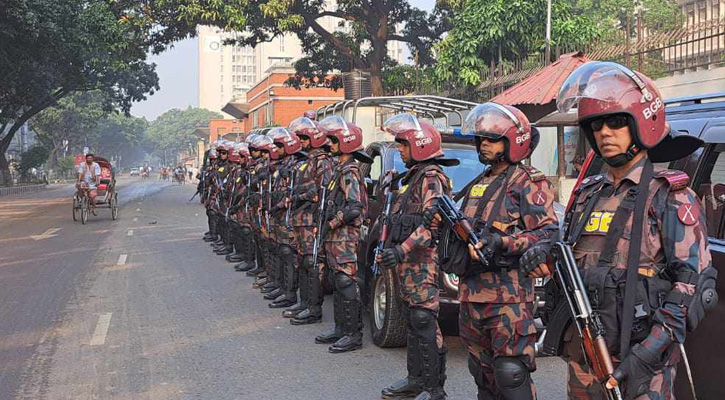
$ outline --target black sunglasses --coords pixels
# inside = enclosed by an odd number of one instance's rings
[[[495,136],[481,135],[483,136],[479,136],[479,137],[481,141],[485,141],[484,140],[490,143],[497,143],[504,139],[504,137],[503,135],[499,136]]]
[[[592,131],[599,131],[603,129],[604,123],[611,129],[619,129],[628,126],[628,118],[626,114],[615,114],[597,118],[592,120],[590,124]]]

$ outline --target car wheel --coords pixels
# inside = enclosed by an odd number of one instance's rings
[[[370,294],[370,329],[373,342],[380,347],[400,347],[405,345],[407,340],[407,326],[403,316],[403,302],[401,298],[398,283],[393,270],[383,269],[377,277],[372,278],[369,286]]]

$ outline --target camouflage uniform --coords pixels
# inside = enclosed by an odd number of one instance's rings
[[[446,350],[440,328],[437,321],[439,308],[437,255],[431,231],[422,225],[422,214],[427,210],[434,209],[437,199],[444,195],[449,195],[451,190],[451,182],[438,164],[422,162],[412,166],[403,180],[391,207],[390,230],[394,232],[402,229],[402,238],[391,237],[385,247],[398,244],[403,254],[402,262],[395,267],[402,297],[405,303],[404,315],[408,325],[407,351],[408,357],[408,379],[407,386],[417,386],[420,391],[443,387],[445,380],[445,356]],[[405,226],[411,226],[413,232],[406,236]],[[403,222],[403,218],[413,218],[413,223]]]
[[[360,237],[360,229],[367,211],[368,202],[365,182],[361,176],[357,161],[352,159],[336,166],[328,188],[326,215],[325,219],[331,228],[329,233],[324,242],[324,251],[328,266],[334,274],[335,289],[334,294],[335,298],[334,311],[338,316],[337,320],[341,322],[341,326],[336,326],[344,336],[338,342],[350,338],[361,341],[362,335],[362,307],[358,280],[357,253],[357,248]],[[352,220],[346,222],[344,217],[352,211],[359,211],[359,215]]]
[[[225,219],[225,202],[224,192],[227,178],[231,170],[231,162],[220,159],[215,168],[210,175],[212,183],[209,202],[215,221],[216,232],[221,238],[215,243],[220,246],[225,245],[228,241],[228,232]]]
[[[460,311],[459,318],[460,336],[469,351],[469,369],[479,389],[479,399],[490,398],[501,395],[496,382],[496,359],[517,358],[531,371],[535,370],[535,353],[536,331],[533,317],[534,281],[517,268],[494,272],[483,272],[462,278],[459,288]],[[516,258],[537,242],[557,235],[558,223],[553,207],[554,193],[552,185],[542,173],[533,168],[519,164],[514,164],[508,168],[515,168],[506,187],[505,197],[500,210],[493,210],[494,201],[504,188],[499,188],[484,209],[480,220],[475,222],[474,229],[479,229],[481,223],[486,221],[504,234],[502,256]],[[468,217],[474,217],[485,189],[495,180],[497,176],[484,176],[465,196],[463,212]],[[531,390],[535,397],[533,381]]]
[[[271,300],[281,295],[282,275],[279,269],[279,265],[276,236],[276,223],[271,213],[271,208],[273,205],[273,196],[271,188],[273,188],[276,180],[281,179],[278,170],[282,160],[270,160],[265,172],[262,189],[262,207],[264,214],[262,219],[263,225],[262,231],[263,237],[263,259],[264,265],[267,275],[267,284],[262,293],[268,293],[265,297],[265,299]]]
[[[659,358],[647,393],[637,396],[637,400],[654,399],[674,399],[673,388],[676,368],[681,356],[678,343],[684,343],[687,307],[669,301],[669,293],[691,295],[695,292],[694,285],[677,279],[683,272],[697,275],[712,263],[708,248],[706,218],[695,193],[687,187],[688,177],[683,172],[655,168],[647,196],[638,271],[639,285],[646,284],[650,291],[659,286],[663,288],[648,304],[636,305],[650,311],[639,315],[635,314],[630,345],[638,347]],[[616,211],[629,189],[639,185],[646,159],[632,167],[609,196],[601,194],[574,248],[574,253],[578,266],[583,269],[584,284],[590,287],[598,270],[607,275],[622,277],[626,274],[633,220],[631,214],[619,240],[612,260],[598,266],[606,235]],[[605,396],[600,384],[592,373],[581,352],[579,337],[571,330],[566,334],[563,355],[568,364],[568,396],[572,399],[599,399]],[[612,190],[612,176],[608,174],[587,178],[580,185],[572,212],[572,224],[581,219],[583,210],[596,191]],[[620,361],[620,321],[602,318],[608,342],[616,367]],[[627,393],[627,379],[624,378],[624,398],[634,398],[634,393]],[[594,310],[599,306],[598,297],[589,295]],[[637,295],[638,303],[644,301]],[[624,296],[617,290],[617,296]]]
[[[258,269],[249,272],[260,277],[266,276],[266,270],[264,266],[265,250],[266,249],[264,229],[263,197],[262,195],[267,177],[266,177],[269,161],[260,157],[250,171],[251,180],[250,185],[249,203],[250,217],[250,225],[253,232],[256,245],[256,264]]]
[[[272,202],[273,206],[271,215],[274,225],[275,239],[278,258],[277,270],[281,278],[280,282],[283,289],[284,297],[269,306],[275,308],[286,307],[294,304],[297,300],[296,294],[298,282],[297,269],[297,242],[291,219],[288,226],[285,221],[287,206],[286,200],[289,185],[301,159],[294,155],[288,155],[280,162],[277,170],[274,175],[272,191]]]
[[[249,165],[245,165],[236,169],[234,178],[234,184],[231,202],[230,216],[233,226],[232,238],[236,252],[238,255],[238,261],[242,261],[245,265],[252,262],[254,257],[254,244],[252,231],[250,225],[249,210],[246,206],[249,186],[250,182]]]
[[[297,324],[310,321],[318,323],[322,314],[322,302],[324,293],[321,289],[322,278],[317,267],[316,262],[312,259],[315,236],[314,230],[317,224],[318,214],[319,191],[322,185],[328,185],[332,177],[333,163],[327,152],[322,149],[318,148],[312,150],[309,154],[307,162],[300,163],[297,168],[296,185],[293,196],[294,210],[292,220],[298,243],[298,255],[300,295],[302,304],[307,309],[300,312],[292,323]]]

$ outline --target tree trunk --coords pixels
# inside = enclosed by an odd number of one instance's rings
[[[371,83],[372,96],[383,96],[384,94],[383,81],[381,69],[379,65],[372,64],[370,69]]]

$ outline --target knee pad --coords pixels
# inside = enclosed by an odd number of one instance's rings
[[[335,285],[338,292],[346,299],[351,300],[357,298],[357,292],[354,280],[349,276],[341,272],[336,272],[334,277]]]
[[[496,385],[503,398],[507,400],[533,400],[533,395],[531,391],[530,374],[529,368],[522,362],[521,357],[497,357],[494,361],[494,368]]]
[[[246,226],[242,226],[240,229],[240,234],[243,236],[249,236],[253,234],[252,230],[248,227]]]
[[[301,263],[302,267],[310,271],[316,268],[313,258],[311,255],[305,255],[302,259]]]
[[[426,309],[415,307],[410,307],[410,322],[412,330],[417,333],[421,333],[430,331],[432,327],[434,333],[436,329],[436,324],[435,317],[432,311]]]
[[[294,250],[288,245],[279,245],[279,254],[283,257],[287,257],[294,256],[295,254]]]

